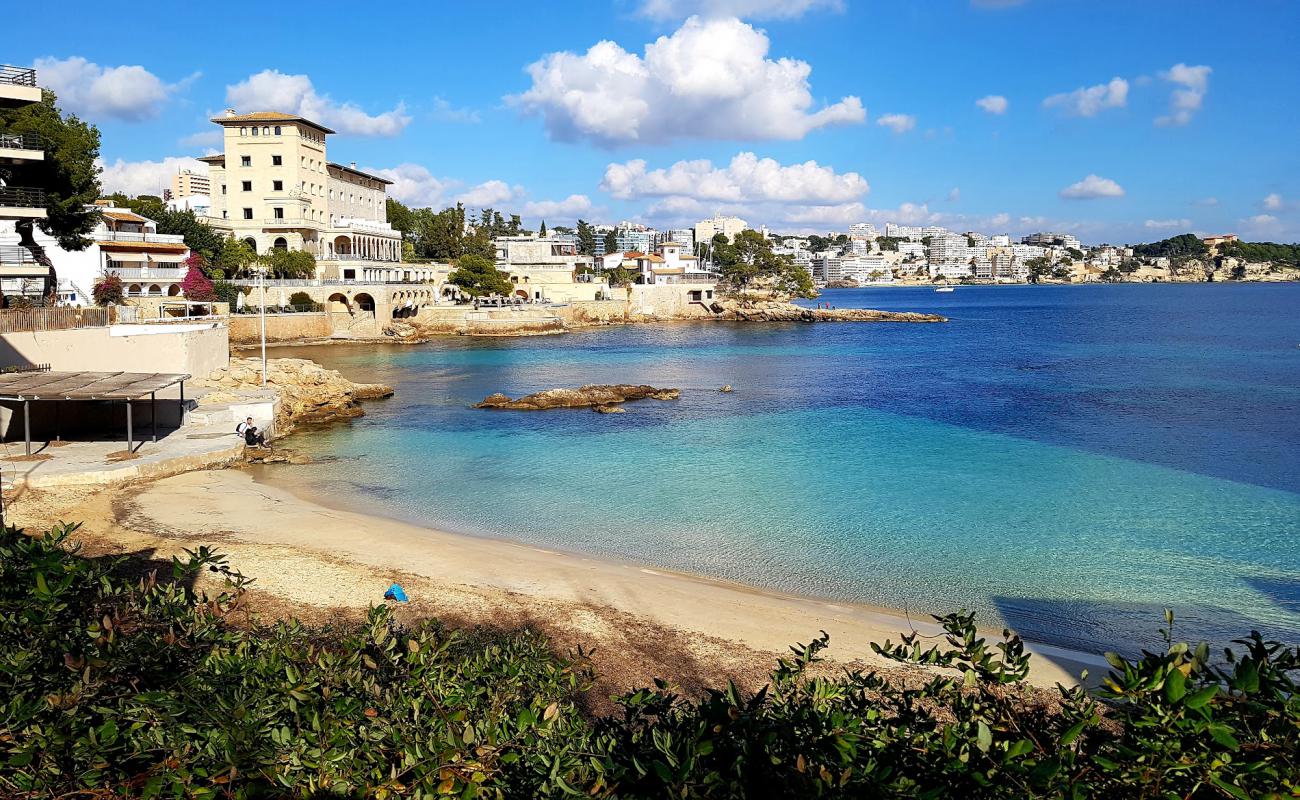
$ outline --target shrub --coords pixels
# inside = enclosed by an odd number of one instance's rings
[[[242,287],[224,280],[218,280],[213,282],[212,292],[214,301],[228,303],[231,313],[236,312],[239,295],[246,293]]]
[[[1053,698],[1024,686],[1030,659],[1015,635],[992,645],[977,634],[972,614],[938,617],[946,634],[927,650],[918,634],[872,647],[886,659],[927,668],[924,676],[904,685],[857,669],[832,678],[809,674],[829,639],[824,635],[779,661],[768,686],[751,695],[730,684],[691,701],[660,683],[619,697],[622,713],[590,720],[577,711],[592,676],[583,653],[559,658],[534,631],[456,632],[430,622],[404,629],[384,607],[372,609],[364,622],[312,628],[293,621],[264,626],[243,617],[245,580],[205,547],[170,562],[168,575],[122,578],[118,561],[83,559],[67,544],[73,525],[36,537],[0,530],[0,796],[371,797],[743,797],[1019,798],[1024,797],[1284,797],[1300,791],[1300,706],[1294,674],[1300,667],[1300,650],[1250,636],[1214,664],[1207,649],[1172,642],[1173,616],[1167,615],[1166,649],[1131,661],[1108,655],[1112,669],[1099,694],[1060,687]],[[201,576],[225,581],[214,595],[194,588]]]
[[[203,272],[200,257],[196,255],[191,257],[187,274],[181,283],[181,289],[186,299],[198,301],[209,301],[214,299],[214,285]]]
[[[120,305],[125,297],[125,290],[121,277],[113,273],[103,277],[92,286],[92,294],[95,304],[101,306]]]
[[[296,291],[289,296],[289,304],[293,306],[312,306],[316,303],[308,293],[301,291]]]

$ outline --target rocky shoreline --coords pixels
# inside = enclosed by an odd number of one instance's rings
[[[566,388],[550,389],[513,399],[501,393],[494,393],[472,407],[480,409],[513,410],[543,410],[563,408],[592,408],[600,413],[619,413],[618,404],[644,399],[673,400],[680,398],[680,390],[675,388],[659,388],[647,385],[612,385],[585,385],[576,389]]]
[[[267,363],[266,388],[261,384],[261,359],[232,357],[227,368],[219,369],[192,385],[213,389],[199,400],[200,405],[236,401],[240,399],[239,393],[268,388],[276,392],[279,398],[275,427],[278,436],[287,435],[299,424],[328,422],[358,417],[365,414],[358,401],[390,397],[393,393],[392,387],[382,384],[359,384],[346,379],[338,371],[328,369],[308,359],[284,358],[269,359]]]

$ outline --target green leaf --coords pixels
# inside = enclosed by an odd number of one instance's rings
[[[1076,740],[1086,725],[1087,720],[1081,720],[1073,725],[1063,733],[1059,741],[1060,747],[1066,747]]]
[[[1200,690],[1187,697],[1185,702],[1185,706],[1190,709],[1198,709],[1203,707],[1209,703],[1219,691],[1218,685],[1211,685]]]
[[[1166,699],[1171,703],[1176,703],[1186,695],[1186,679],[1181,670],[1175,668],[1170,672],[1166,678],[1164,690]]]
[[[985,722],[979,720],[977,732],[977,747],[983,752],[987,752],[992,742],[992,734],[990,729]]]
[[[1225,782],[1216,775],[1210,775],[1210,782],[1230,795],[1239,800],[1251,800],[1250,795],[1238,786]]]
[[[1239,749],[1239,744],[1228,726],[1220,724],[1210,724],[1208,729],[1212,737],[1217,743],[1231,750],[1235,750]]]

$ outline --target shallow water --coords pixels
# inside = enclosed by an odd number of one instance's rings
[[[362,420],[295,439],[292,446],[335,459],[284,473],[345,503],[440,528],[612,556],[803,594],[930,612],[974,608],[986,623],[1005,621],[1030,638],[1093,651],[1153,644],[1165,605],[1177,610],[1179,635],[1223,643],[1252,629],[1300,642],[1300,285],[1088,286],[1084,287],[963,287],[948,295],[922,289],[829,290],[820,300],[838,306],[937,311],[953,318],[947,325],[686,323],[591,330],[562,336],[501,340],[452,339],[421,346],[285,348],[275,354],[313,358],[355,379],[393,383],[395,399],[369,404]],[[631,403],[621,416],[584,411],[490,412],[467,407],[495,390],[516,396],[547,387],[630,381],[683,388],[680,401]]]

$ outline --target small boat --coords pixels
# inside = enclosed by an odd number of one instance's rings
[[[947,293],[954,292],[954,287],[950,286],[939,286],[941,287],[936,287],[934,291],[938,293]]]

